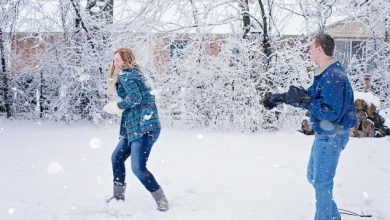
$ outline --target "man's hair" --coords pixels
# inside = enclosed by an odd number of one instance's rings
[[[327,56],[333,56],[334,51],[335,47],[335,42],[333,38],[330,35],[322,33],[314,36],[315,44],[317,46],[321,46],[324,52]]]

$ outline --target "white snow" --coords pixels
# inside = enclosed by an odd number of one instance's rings
[[[152,117],[153,113],[152,113],[148,115],[144,115],[144,120],[150,120]]]
[[[204,135],[199,133],[198,135],[197,133],[197,138],[200,139],[204,139]]]
[[[85,125],[65,125],[60,123],[44,122],[40,124],[30,121],[11,121],[0,118],[0,168],[1,172],[0,185],[0,219],[5,220],[81,220],[111,220],[126,219],[149,220],[157,219],[182,220],[210,219],[215,220],[308,220],[313,219],[315,204],[313,189],[306,180],[305,173],[313,136],[307,136],[295,131],[287,131],[272,133],[239,133],[211,132],[207,130],[184,130],[164,129],[150,156],[148,166],[163,188],[171,204],[171,209],[164,213],[157,211],[153,199],[131,172],[130,163],[127,161],[127,189],[125,202],[113,202],[107,205],[105,201],[112,192],[111,153],[118,140],[118,127],[111,125],[107,126]],[[352,138],[341,157],[334,187],[334,196],[340,208],[374,215],[372,219],[390,220],[390,211],[387,207],[390,203],[390,138]],[[91,140],[100,140],[98,148],[91,147]],[[351,220],[360,218],[342,215],[343,220]],[[47,170],[54,170],[55,176]]]
[[[52,174],[56,174],[61,172],[63,171],[63,167],[58,163],[56,162],[54,162],[50,164],[47,169],[48,173]]]
[[[379,113],[384,119],[385,117],[385,121],[384,125],[387,125],[385,126],[390,127],[390,108],[385,108],[387,109],[383,109],[379,111]]]
[[[14,211],[16,211],[12,208],[11,207],[8,211],[8,212],[10,215],[14,214]]]
[[[96,137],[93,137],[90,141],[89,143],[90,147],[94,149],[99,148],[101,147],[102,143],[101,139]]]

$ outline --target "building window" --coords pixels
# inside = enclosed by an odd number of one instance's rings
[[[352,57],[356,57],[358,59],[365,59],[366,57],[366,42],[364,41],[351,41],[351,51]]]
[[[377,68],[377,64],[376,64],[375,60],[378,60],[378,55],[376,52],[381,50],[384,46],[384,44],[380,42],[372,40],[367,42],[367,72],[371,72]]]
[[[336,40],[335,42],[336,46],[335,53],[335,57],[339,60],[347,67],[348,67],[352,60],[352,59],[356,59],[365,62],[366,54],[366,41],[360,40],[351,40],[345,39],[347,40]]]
[[[339,61],[341,61],[347,67],[351,59],[351,52],[350,45],[350,41],[346,40],[336,40],[335,45],[336,43],[335,56]]]
[[[170,46],[170,55],[171,59],[173,57],[179,58],[184,56],[184,50],[188,44],[188,40],[174,40],[174,41]]]

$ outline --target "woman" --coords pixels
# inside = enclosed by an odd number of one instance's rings
[[[125,187],[126,189],[125,176],[125,161],[131,154],[131,167],[133,172],[145,187],[151,193],[157,204],[158,210],[165,211],[169,209],[168,202],[163,191],[150,171],[145,167],[153,145],[159,136],[161,129],[154,97],[151,93],[150,87],[146,85],[145,80],[135,61],[134,53],[128,48],[119,48],[114,54],[113,61],[109,77],[110,90],[115,91],[120,98],[120,102],[111,102],[105,106],[105,110],[111,113],[121,115],[120,132],[120,139],[112,155],[112,163],[114,179],[113,193],[113,197],[108,200],[108,202],[114,198],[118,200],[125,200]]]

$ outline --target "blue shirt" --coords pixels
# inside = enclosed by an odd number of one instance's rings
[[[313,98],[308,108],[310,114],[310,118],[313,130],[320,134],[332,133],[336,131],[344,131],[354,126],[356,122],[356,116],[354,102],[354,96],[352,87],[342,64],[337,61],[330,65],[321,73],[315,76],[312,84],[308,89],[308,94]]]
[[[151,93],[151,88],[145,83],[147,82],[138,68],[128,68],[130,69],[125,69],[119,74],[118,85],[118,89],[117,93],[121,100],[118,104],[119,108],[124,110],[121,117],[120,133],[120,137],[128,139],[128,143],[141,138],[145,134],[149,132],[161,129],[157,108],[155,102],[155,98]]]

